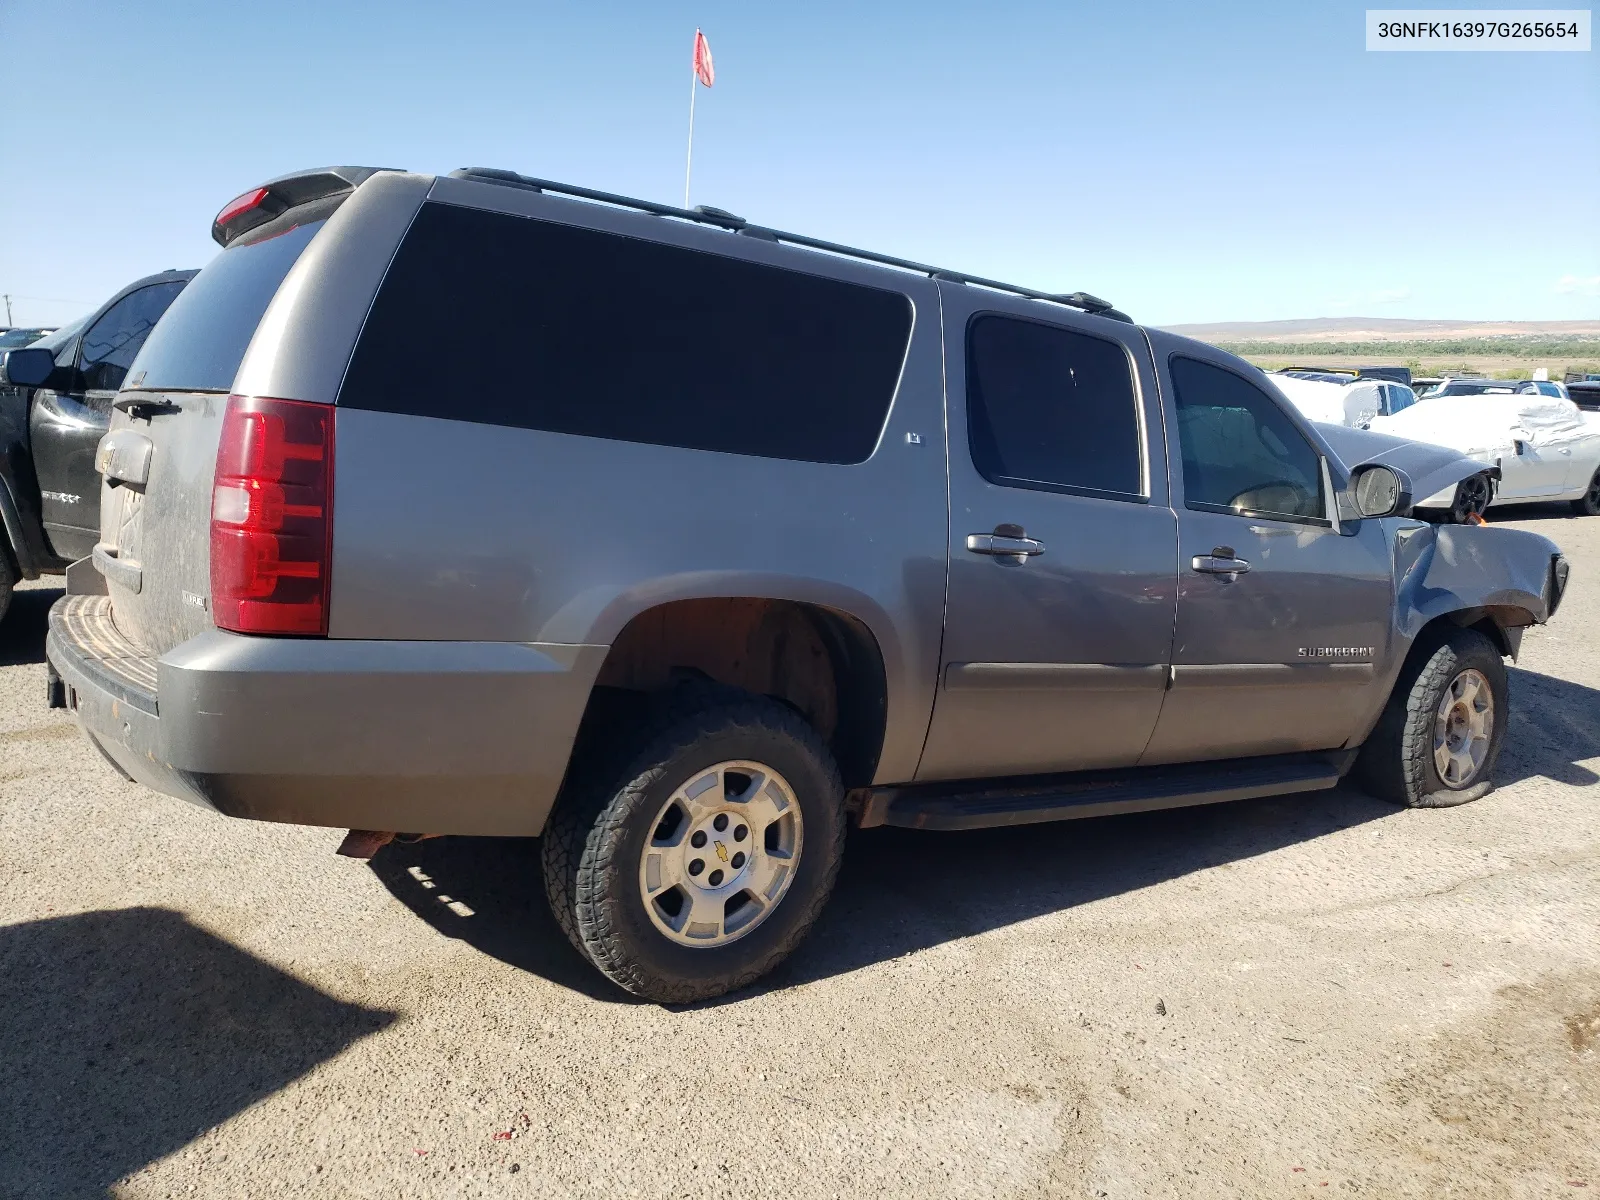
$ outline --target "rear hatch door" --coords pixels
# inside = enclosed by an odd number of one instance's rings
[[[289,271],[333,209],[325,202],[290,211],[237,239],[194,278],[151,333],[114,402],[110,430],[98,449],[96,465],[102,474],[100,539],[93,558],[107,582],[115,624],[124,636],[153,657],[210,628],[209,536],[213,474],[227,397],[256,328]]]

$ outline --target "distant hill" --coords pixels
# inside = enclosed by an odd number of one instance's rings
[[[1167,327],[1171,332],[1210,342],[1242,343],[1281,342],[1397,342],[1452,341],[1465,339],[1523,337],[1590,338],[1600,336],[1600,320],[1530,322],[1437,320],[1367,317],[1323,317],[1274,321],[1241,321],[1176,325]]]

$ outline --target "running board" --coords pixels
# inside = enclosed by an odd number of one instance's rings
[[[1355,760],[1357,750],[1305,753],[1013,780],[1003,784],[933,784],[871,789],[860,806],[860,827],[884,825],[933,830],[957,830],[1038,823],[1157,810],[1327,789],[1336,786]]]

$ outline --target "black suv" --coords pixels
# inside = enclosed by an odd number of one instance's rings
[[[120,290],[93,313],[28,345],[27,352],[50,351],[55,366],[39,386],[28,387],[0,378],[0,574],[0,618],[5,612],[15,580],[64,571],[69,563],[87,557],[98,539],[100,482],[94,462],[97,445],[109,426],[112,401],[148,334],[197,270],[170,270],[143,278]]]

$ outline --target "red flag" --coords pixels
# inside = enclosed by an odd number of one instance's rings
[[[700,83],[708,88],[714,85],[714,70],[712,57],[707,40],[702,32],[697,29],[695,37],[693,57],[693,70]]]

